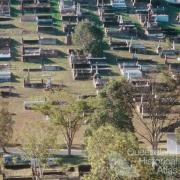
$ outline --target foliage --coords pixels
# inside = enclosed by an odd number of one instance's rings
[[[84,48],[82,49],[88,52],[88,53],[92,53],[93,56],[101,56],[102,54],[102,47],[103,43],[102,42],[104,34],[102,30],[100,28],[93,24],[87,21],[83,21],[79,23],[78,24],[75,29],[75,31],[73,35],[73,41],[76,45],[80,45]]]
[[[5,145],[9,142],[12,137],[13,133],[13,127],[14,121],[12,120],[12,116],[10,112],[8,111],[7,104],[2,103],[2,107],[0,111],[0,147],[3,148],[4,151],[6,151],[5,149]]]
[[[118,81],[111,81],[101,90],[99,94],[96,98],[92,100],[91,104],[93,111],[90,121],[91,127],[95,128],[96,129],[103,125],[105,125],[109,124],[115,127],[122,129],[127,129],[133,131],[133,127],[131,119],[133,115],[132,116],[132,111],[129,105],[129,104],[133,103],[132,92],[132,91],[131,87],[127,81],[123,79],[124,80]]]
[[[174,123],[174,119],[177,120],[175,117],[171,117],[171,113],[172,107],[176,106],[176,100],[179,95],[179,89],[175,88],[176,90],[169,92],[172,89],[168,87],[170,86],[169,85],[165,85],[160,83],[158,83],[152,80],[149,87],[146,91],[146,92],[145,96],[142,91],[141,94],[141,99],[143,106],[143,114],[139,115],[137,112],[136,115],[137,115],[136,120],[139,126],[143,127],[143,131],[139,129],[135,132],[139,135],[146,141],[150,144],[155,155],[157,154],[158,146],[165,132],[162,130],[166,127],[167,127],[173,123]],[[167,83],[171,80],[167,79]],[[171,84],[175,85],[173,81]],[[135,106],[134,109],[136,108]]]
[[[108,179],[113,179],[111,180],[120,179],[128,179],[142,176],[144,180],[149,177],[151,172],[151,168],[146,165],[143,165],[140,160],[141,155],[133,153],[129,153],[132,151],[137,152],[139,151],[138,142],[135,136],[130,132],[123,132],[111,126],[104,126],[95,131],[92,136],[88,137],[87,142],[87,147],[86,149],[88,154],[88,158],[92,166],[91,174],[84,178],[86,179],[101,180]]]
[[[68,151],[68,155],[71,155],[71,150],[74,138],[76,133],[84,122],[83,122],[85,117],[85,113],[88,108],[86,101],[80,100],[75,99],[74,97],[70,95],[66,92],[60,91],[62,92],[56,94],[56,101],[59,103],[55,103],[56,105],[48,103],[43,106],[40,108],[41,112],[45,114],[45,115],[49,115],[51,122],[58,128],[59,132],[63,135]],[[50,96],[50,101],[52,97],[53,96]]]
[[[50,149],[52,149],[56,147],[56,140],[57,134],[55,129],[51,126],[47,124],[41,123],[36,123],[36,128],[28,128],[28,130],[27,130],[22,138],[22,149],[27,157],[27,158],[36,160],[35,161],[33,165],[32,163],[33,168],[37,169],[35,168],[38,166],[40,174],[41,177],[43,174],[43,169],[47,163],[47,161],[51,154],[50,151]]]
[[[43,123],[37,123],[36,128],[29,129],[26,133],[23,145],[23,149],[26,153],[28,157],[33,158],[37,158],[40,162],[45,163],[49,155],[50,155],[49,150],[55,147],[56,141],[56,132],[51,126],[42,124]]]

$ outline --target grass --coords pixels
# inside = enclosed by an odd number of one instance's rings
[[[1,64],[6,63],[10,63],[12,68],[12,72],[15,78],[14,82],[1,83],[1,85],[13,85],[15,88],[15,92],[19,93],[19,97],[5,98],[0,97],[0,101],[7,101],[9,104],[9,109],[13,116],[13,120],[15,121],[14,128],[14,135],[12,141],[16,143],[19,139],[19,138],[23,133],[23,129],[25,129],[21,127],[26,127],[28,122],[35,122],[40,120],[44,120],[44,117],[41,113],[33,111],[28,111],[24,110],[23,105],[24,101],[31,100],[43,99],[46,95],[46,91],[39,89],[27,89],[23,88],[23,80],[27,75],[27,73],[23,72],[23,68],[28,68],[39,67],[41,63],[25,63],[20,61],[21,55],[21,40],[23,33],[30,38],[36,34],[36,23],[24,23],[20,22],[20,16],[19,7],[20,3],[17,1],[13,1],[12,8],[12,13],[13,17],[6,25],[1,25],[0,32],[1,36],[9,36],[13,39],[12,44],[12,59],[9,61],[0,61]],[[46,37],[50,37],[58,39],[59,44],[52,46],[42,46],[42,48],[53,49],[59,50],[61,52],[59,57],[55,58],[45,58],[44,60],[46,63],[57,64],[61,66],[64,70],[57,72],[39,72],[31,73],[31,79],[40,79],[44,74],[51,75],[54,82],[63,82],[66,86],[67,91],[78,96],[82,94],[95,94],[95,90],[93,86],[92,80],[82,81],[75,81],[72,79],[71,70],[67,58],[67,49],[71,47],[64,45],[64,36],[61,32],[61,22],[59,19],[60,15],[58,11],[58,0],[54,0],[56,1],[51,1],[52,9],[52,15],[54,19],[55,27],[56,30],[54,34],[40,33],[41,36]],[[83,138],[84,128],[82,127],[74,141],[77,144],[83,144]]]
[[[26,77],[28,73],[23,72],[23,68],[28,68],[39,67],[41,63],[24,63],[20,61],[21,55],[21,39],[23,34],[29,37],[34,37],[36,33],[36,23],[21,23],[20,20],[19,1],[15,0],[17,1],[13,1],[12,8],[12,12],[13,18],[5,25],[0,24],[0,34],[3,36],[9,36],[13,39],[12,46],[12,52],[13,58],[9,62],[5,61],[0,61],[0,63],[10,63],[12,68],[12,72],[16,78],[13,82],[3,83],[0,84],[12,85],[15,86],[15,90],[19,95],[19,97],[5,98],[0,97],[0,101],[7,101],[9,104],[9,109],[13,116],[13,120],[15,121],[14,128],[14,136],[12,142],[18,143],[18,138],[23,132],[24,127],[26,127],[28,122],[33,122],[40,121],[44,120],[44,116],[38,112],[24,110],[23,105],[24,101],[29,100],[43,99],[46,95],[46,91],[39,89],[27,89],[23,88],[23,83],[24,77]],[[44,60],[46,63],[57,64],[61,66],[64,70],[57,72],[34,72],[30,74],[33,79],[40,79],[44,74],[52,76],[52,81],[57,82],[63,82],[66,86],[67,91],[78,96],[83,94],[95,94],[96,92],[93,86],[92,80],[79,81],[75,81],[72,79],[71,70],[67,58],[67,50],[70,48],[78,48],[73,46],[66,46],[64,43],[64,35],[61,30],[61,26],[60,15],[58,12],[58,0],[51,1],[51,3],[53,12],[51,13],[54,19],[55,27],[56,31],[52,34],[44,33],[39,34],[44,37],[49,37],[56,38],[59,42],[59,44],[52,46],[42,46],[42,48],[50,48],[58,50],[61,52],[58,58],[45,58]],[[120,79],[120,75],[118,67],[116,61],[117,58],[131,58],[132,55],[127,51],[123,51],[119,50],[115,51],[106,50],[104,54],[108,57],[106,62],[112,69],[111,73],[103,75],[105,78],[116,79]],[[91,21],[100,26],[103,26],[99,19],[94,8],[85,6],[87,7],[83,7],[83,11],[87,13],[87,17]],[[82,127],[78,133],[75,139],[74,144],[83,144],[83,138],[85,127]],[[138,55],[145,59],[153,59],[162,65],[165,62],[159,56],[155,55]],[[157,43],[150,41],[142,41],[152,52],[157,44]],[[128,17],[128,14],[123,14],[128,20],[129,18],[135,22],[137,20],[132,17]],[[163,46],[167,44],[162,42]],[[104,39],[107,41],[107,38]]]

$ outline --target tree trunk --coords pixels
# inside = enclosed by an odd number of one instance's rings
[[[155,141],[152,145],[152,149],[153,153],[152,158],[152,166],[155,171],[157,167],[158,166],[156,162],[157,157],[158,143],[156,142]]]
[[[68,144],[68,156],[72,156],[71,155],[72,144]]]
[[[72,140],[70,138],[67,143],[67,145],[68,155],[71,156],[72,150]]]

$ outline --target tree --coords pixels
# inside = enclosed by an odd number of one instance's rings
[[[34,127],[35,128],[30,128],[29,126],[22,138],[21,136],[22,145],[22,149],[25,153],[26,157],[31,160],[34,159],[34,163],[32,163],[32,167],[34,171],[36,176],[38,176],[39,179],[43,179],[43,172],[48,160],[48,159],[51,155],[51,154],[50,150],[55,148],[57,144],[56,145],[57,135],[56,130],[51,126],[47,124],[41,123],[36,123]]]
[[[50,116],[51,121],[55,124],[54,125],[58,127],[59,131],[63,136],[68,150],[68,155],[71,155],[71,151],[73,143],[74,138],[77,132],[80,128],[83,123],[84,115],[84,108],[86,105],[86,103],[82,101],[76,101],[73,103],[62,106],[56,107],[51,109]]]
[[[80,100],[78,100],[66,92],[61,91],[59,94],[57,93],[56,99],[59,103],[55,105],[51,104],[53,102],[50,102],[46,104],[40,108],[41,112],[49,116],[52,123],[58,128],[59,132],[64,138],[68,151],[68,155],[71,155],[71,151],[73,143],[74,138],[77,132],[80,128],[83,123],[84,123],[85,113],[88,108],[86,101]],[[51,101],[51,97],[49,100]]]
[[[75,31],[73,35],[73,42],[77,45],[79,46],[80,45],[82,46],[83,50],[87,51],[88,53],[92,53],[93,56],[102,56],[103,50],[102,52],[103,40],[102,42],[104,34],[102,30],[100,28],[93,24],[87,21],[83,21],[79,23],[78,24],[75,29]]]
[[[7,105],[6,103],[2,103],[2,107],[0,111],[0,146],[6,154],[7,152],[5,148],[5,147],[9,142],[12,137],[13,133],[13,127],[14,121],[12,120],[12,116],[10,112],[8,110]]]
[[[93,111],[90,120],[91,127],[96,129],[100,127],[101,126],[110,124],[111,125],[118,128],[122,129],[126,129],[132,131],[133,131],[132,116],[133,118],[132,110],[133,109],[129,108],[129,104],[133,103],[132,89],[131,86],[126,80],[122,79],[121,81],[110,81],[100,92],[98,96],[94,99],[93,98],[91,103]]]
[[[101,126],[98,130],[94,131],[92,136],[88,137],[86,151],[87,149],[88,159],[92,167],[91,172],[85,179],[101,180],[112,179],[110,180],[123,179],[130,179],[137,178],[148,179],[153,170],[147,164],[142,164],[140,160],[142,157],[142,159],[146,156],[140,156],[142,155],[137,153],[139,152],[138,142],[136,138],[133,133],[129,132],[123,132],[118,129],[111,126]],[[148,162],[148,157],[146,157],[146,158]],[[133,150],[133,154],[131,150]]]
[[[178,90],[176,91],[169,92],[169,87],[164,85],[160,83],[155,82],[151,81],[150,85],[145,94],[141,93],[141,101],[140,110],[142,114],[143,115],[139,115],[136,111],[136,107],[132,107],[137,116],[136,117],[136,122],[141,128],[142,129],[138,128],[136,132],[141,137],[151,145],[154,156],[158,155],[157,154],[158,146],[162,138],[165,133],[161,130],[165,127],[168,126],[177,120],[175,116],[173,120],[170,116],[172,107],[176,104],[177,100]],[[147,116],[144,116],[145,112]]]

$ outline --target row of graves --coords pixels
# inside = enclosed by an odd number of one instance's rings
[[[11,82],[12,82],[13,76],[11,71],[11,67],[10,63],[2,63],[4,62],[0,63],[0,96],[4,97],[3,98],[16,95],[15,94],[14,91],[15,87],[8,84]],[[0,61],[8,61],[10,60],[12,55],[11,50],[12,39],[8,36],[0,36]],[[0,0],[0,17],[1,25],[3,25],[11,19],[11,1],[9,0]]]
[[[21,14],[22,14],[21,18],[21,22],[27,22],[36,23],[37,25],[36,33],[44,33],[46,32],[51,33],[54,31],[53,24],[53,18],[51,14],[51,5],[49,0],[22,0],[21,3]]]
[[[106,7],[110,10],[114,10],[112,9],[119,10],[127,10],[127,8],[126,1],[124,0],[97,0],[97,6],[100,7],[101,5],[101,7],[105,6]]]
[[[62,0],[60,0],[59,7],[60,17],[62,21],[62,28],[63,34],[64,32],[66,36],[64,44],[65,43],[67,45],[71,45],[72,43],[72,39],[71,34],[73,33],[76,26],[78,22],[84,19],[84,16],[81,10],[81,4],[74,1],[69,2]]]
[[[89,54],[87,54],[82,51],[73,49],[69,49],[68,56],[68,60],[71,68],[72,74],[72,76],[74,80],[81,80],[92,79],[93,81],[94,87],[98,90],[102,88],[107,81],[108,80],[103,79],[101,75],[106,74],[111,71],[111,69],[107,63],[105,63],[106,61],[106,57],[93,57]]]
[[[43,179],[52,180],[68,180],[72,179],[74,180],[78,180],[82,179],[82,177],[90,172],[91,168],[92,167],[88,164],[78,165],[77,167],[73,166],[70,166],[67,170],[61,169],[60,168],[58,163],[57,162],[58,158],[50,157],[47,159],[46,168],[43,169],[43,171],[39,168],[39,164],[38,160],[34,159],[30,160],[23,156],[25,156],[25,155],[17,153],[15,154],[11,153],[13,154],[4,154],[2,155],[3,163],[4,167],[2,171],[2,177],[0,174],[0,178],[3,180],[30,180],[41,179],[43,176]]]
[[[0,88],[0,96],[4,98],[16,96],[17,95],[14,90],[15,90],[15,87],[10,84],[10,85],[8,84],[12,82],[13,76],[11,70],[11,65],[9,64],[0,63],[0,85],[1,83]]]
[[[72,76],[74,80],[81,80],[92,79],[94,87],[98,90],[102,88],[106,81],[107,80],[104,80],[100,74],[106,73],[110,71],[110,67],[105,63],[106,59],[105,57],[95,58],[88,54],[86,54],[80,50],[76,49],[69,49],[68,52],[68,60],[71,68]],[[65,42],[66,45],[70,45],[72,44],[71,33],[73,33],[76,26],[78,22],[84,19],[85,19],[85,15],[82,13],[81,9],[81,5],[80,3],[76,3],[73,1],[68,3],[63,0],[61,0],[60,3],[59,7],[61,19],[63,23],[63,31],[66,35]]]
[[[132,53],[135,57],[136,52],[138,54],[145,54],[147,53],[147,49],[144,45],[144,44],[136,42],[133,41],[133,39],[129,40],[125,40],[113,39],[110,35],[109,40],[109,45],[111,50],[126,50],[130,52],[128,53]]]
[[[166,6],[160,6],[154,7],[150,0],[150,3],[136,2],[134,5],[136,12],[136,16],[140,23],[144,29],[147,39],[154,40],[164,40],[167,36],[174,37],[178,35],[176,31],[177,30],[169,29],[171,28],[166,28],[160,25],[160,24],[164,24],[165,25],[171,22],[171,18],[169,14],[166,14]]]
[[[158,54],[161,58],[165,59],[165,63],[169,64],[170,63],[177,61],[180,61],[180,56],[179,58],[180,52],[180,50],[176,48],[176,45],[174,40],[171,46],[171,48],[164,48],[163,45],[162,47],[160,42],[159,42],[156,47],[155,49],[155,53]]]
[[[112,5],[104,4],[104,5],[102,4],[98,6],[98,8],[97,12],[99,16],[104,28],[105,28],[105,34],[108,36],[120,37],[124,39],[131,39],[132,37],[136,38],[139,32],[135,24],[130,20],[119,14],[125,12],[130,7],[126,6],[126,8],[112,7]]]
[[[49,58],[57,58],[60,54],[59,50],[52,48],[59,43],[58,42],[57,38],[53,38],[43,34],[50,33],[54,33],[53,18],[51,14],[51,0],[21,0],[21,11],[22,15],[21,18],[21,22],[36,23],[37,25],[37,30],[35,34],[23,34],[21,41],[22,46],[21,49],[21,61],[24,62],[36,63],[40,64],[39,67],[33,68],[24,68],[23,70],[25,74],[23,85],[24,88],[34,88],[39,89],[50,90],[55,88],[60,90],[62,87],[62,82],[55,82],[51,76],[46,73],[52,71],[59,71],[63,69],[60,66],[55,64],[46,64],[46,60]],[[29,102],[24,104],[25,109],[29,109]],[[41,75],[35,78],[34,77],[34,73],[40,73]],[[27,103],[27,108],[25,107]]]

